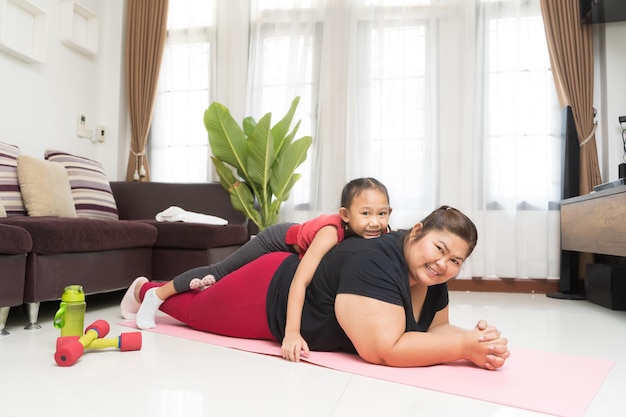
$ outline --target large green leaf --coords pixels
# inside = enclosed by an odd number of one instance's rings
[[[290,191],[298,180],[301,178],[301,174],[297,173],[296,173],[291,176],[291,177],[288,184],[286,186],[282,195],[271,204],[277,203],[275,204],[279,205],[288,200]]]
[[[242,126],[243,126],[243,130],[245,134],[245,136],[249,138],[252,134],[255,128],[257,123],[255,119],[251,116],[249,116],[244,118]]]
[[[290,189],[294,183],[292,178],[296,169],[306,158],[308,150],[312,142],[311,136],[305,136],[283,147],[281,153],[277,156],[272,177],[270,183],[273,192],[277,199],[283,201],[284,196],[288,194]]]
[[[239,172],[247,177],[247,153],[246,138],[243,131],[232,117],[228,109],[220,103],[213,102],[205,112],[204,117],[204,122],[208,133],[211,150],[213,155],[220,160],[231,165]]]
[[[295,136],[298,129],[300,125],[300,121],[299,120],[296,124],[296,125],[292,131],[279,142],[275,140],[275,142],[276,150],[275,148],[276,156],[280,154],[284,146],[290,144]]]
[[[271,196],[268,192],[268,186],[273,164],[275,159],[274,142],[270,131],[271,115],[269,112],[259,121],[247,142],[248,168],[249,181],[255,185],[255,191],[259,192],[258,198],[261,206],[263,206],[263,202],[271,200]]]
[[[248,186],[237,179],[233,174],[232,170],[221,161],[215,157],[211,157],[219,177],[222,187],[229,192],[231,201],[235,209],[243,213],[260,227],[261,223],[261,219],[259,213],[254,208],[254,196]]]
[[[290,108],[287,113],[272,129],[272,134],[275,140],[275,146],[278,152],[281,148],[293,119],[293,118],[300,99],[299,95],[292,100]]]
[[[234,208],[242,212],[258,226],[260,230],[265,229],[269,224],[263,222],[258,211],[254,207],[254,196],[250,188],[244,182],[237,182],[229,189],[232,204]]]

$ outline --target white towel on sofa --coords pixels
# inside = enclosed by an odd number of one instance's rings
[[[169,208],[159,213],[155,217],[157,221],[164,222],[180,222],[199,223],[215,225],[224,225],[228,224],[228,221],[220,217],[209,215],[188,211],[176,206],[170,206]]]

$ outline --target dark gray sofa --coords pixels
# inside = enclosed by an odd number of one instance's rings
[[[29,233],[22,228],[13,226],[0,224],[0,332],[0,336],[8,334],[5,329],[10,307],[21,305],[23,301],[27,254],[32,250],[32,240]]]
[[[153,250],[151,279],[159,281],[169,280],[178,274],[192,268],[217,262],[228,256],[249,239],[250,235],[247,218],[232,206],[229,195],[219,183],[196,183],[192,184],[123,182],[111,182],[111,188],[116,200],[120,220],[137,220],[155,227],[158,231]],[[230,224],[222,226],[205,224],[156,222],[155,215],[171,206],[177,206],[192,212],[207,214],[227,219]]]
[[[40,302],[59,300],[66,285],[81,284],[87,295],[124,289],[138,276],[145,276],[152,280],[169,280],[179,273],[194,267],[217,262],[230,254],[248,240],[250,235],[247,218],[233,208],[228,194],[219,183],[181,184],[142,182],[111,182],[111,187],[117,206],[120,220],[103,220],[75,218],[15,216],[0,219],[0,228],[7,227],[14,233],[31,236],[31,248],[12,246],[4,250],[0,245],[1,288],[0,307],[7,307],[3,311],[8,315],[8,307],[26,303],[30,322],[27,328],[38,328],[37,318]],[[155,215],[171,206],[178,206],[186,210],[226,218],[230,224],[222,226],[193,223],[162,223],[155,220]],[[15,263],[6,279],[2,262]],[[10,295],[5,295],[5,288],[11,288]],[[23,288],[21,300],[19,285]],[[23,268],[24,278],[19,280]]]

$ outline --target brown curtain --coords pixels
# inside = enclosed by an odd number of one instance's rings
[[[127,0],[126,42],[126,54],[125,59],[126,71],[128,104],[131,127],[131,151],[129,156],[126,180],[149,181],[149,166],[145,150],[149,130],[151,123],[160,67],[167,30],[167,20],[168,0]]]
[[[580,146],[580,194],[585,195],[592,191],[594,186],[601,183],[595,135],[595,127],[593,101],[593,54],[592,31],[591,26],[581,24],[579,0],[540,0],[554,80],[561,107],[571,106]]]

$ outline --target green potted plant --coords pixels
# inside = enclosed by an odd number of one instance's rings
[[[212,103],[204,113],[204,123],[208,133],[210,147],[213,155],[211,158],[215,166],[222,185],[229,193],[234,208],[242,212],[262,230],[277,222],[282,203],[288,199],[290,190],[302,175],[295,172],[296,168],[305,161],[312,139],[309,135],[293,140],[300,125],[299,120],[293,130],[289,131],[296,108],[299,102],[299,96],[292,101],[289,111],[279,122],[271,127],[271,113],[265,114],[258,122],[251,117],[244,118],[242,126],[238,125],[231,115],[227,107],[217,102]]]

